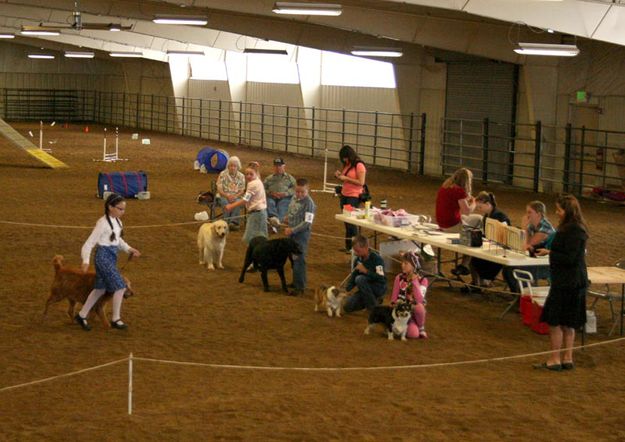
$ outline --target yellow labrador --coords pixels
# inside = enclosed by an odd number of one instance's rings
[[[226,238],[229,231],[228,224],[221,219],[211,223],[206,223],[201,226],[198,233],[197,241],[199,252],[199,264],[207,266],[208,270],[214,270],[216,265],[218,269],[224,269],[222,262],[226,242]]]

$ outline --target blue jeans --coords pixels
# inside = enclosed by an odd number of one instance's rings
[[[274,217],[278,218],[280,222],[283,222],[286,216],[288,211],[288,207],[290,203],[292,196],[287,196],[287,197],[276,199],[269,197],[266,198],[267,204],[267,214],[268,218]]]
[[[231,212],[227,212],[223,209],[223,220],[229,223],[240,225],[240,218],[239,218],[241,210],[241,206],[234,208]],[[217,206],[222,208],[229,203],[227,199],[217,195]],[[240,198],[236,198],[233,202],[241,200]]]
[[[502,272],[503,277],[507,284],[511,292],[520,293],[520,289],[516,280],[513,275],[513,270],[518,269],[528,271],[533,277],[535,281],[542,279],[550,279],[550,270],[548,266],[528,266],[518,267],[508,266],[504,266]]]
[[[353,224],[345,223],[345,248],[349,250],[352,248],[352,238],[358,234],[358,227]],[[343,206],[348,204],[355,208],[360,207],[360,199],[357,197],[352,197],[340,196],[340,208],[342,212]]]
[[[296,290],[305,290],[307,281],[306,266],[306,257],[309,239],[311,234],[310,230],[305,230],[307,231],[300,232],[293,235],[291,237],[299,246],[303,253],[300,255],[293,255],[293,284]]]
[[[364,309],[365,308],[370,311],[382,302],[386,291],[386,283],[373,283],[369,282],[366,275],[358,275],[355,279],[355,284],[358,289],[355,294],[347,298],[344,307],[344,312],[351,312]]]

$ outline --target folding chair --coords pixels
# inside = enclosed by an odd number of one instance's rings
[[[208,207],[209,220],[213,220],[217,218],[216,211],[218,206],[217,197],[217,187],[215,181],[211,179],[210,191],[200,193],[197,198],[197,202]]]

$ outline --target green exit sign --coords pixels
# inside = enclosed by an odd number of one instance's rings
[[[587,102],[588,100],[588,95],[586,91],[580,90],[578,91],[576,91],[576,101],[579,102]]]

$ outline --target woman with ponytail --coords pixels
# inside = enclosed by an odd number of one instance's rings
[[[104,206],[104,214],[97,222],[91,234],[84,244],[81,251],[82,261],[82,269],[85,273],[89,266],[90,256],[93,248],[97,246],[94,261],[96,273],[95,285],[88,297],[80,312],[75,316],[75,320],[86,332],[91,328],[86,319],[91,309],[105,292],[113,293],[111,327],[118,329],[126,329],[127,325],[121,320],[121,305],[126,284],[117,268],[117,254],[119,248],[132,256],[140,257],[140,252],[127,244],[123,238],[123,227],[120,219],[126,210],[126,200],[120,195],[113,193],[106,200]]]

